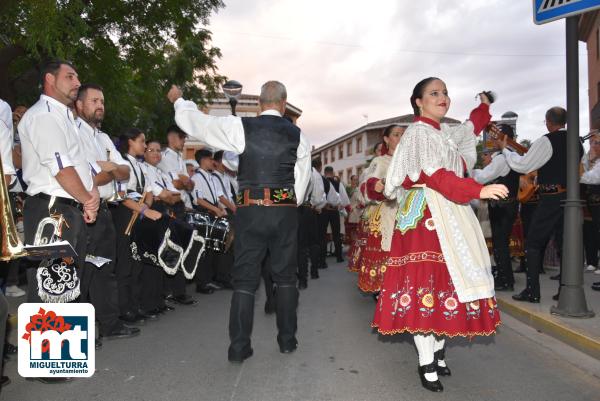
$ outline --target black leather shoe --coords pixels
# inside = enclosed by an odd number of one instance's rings
[[[102,337],[108,340],[117,339],[128,338],[136,336],[140,334],[141,330],[138,328],[132,327],[128,327],[124,325],[123,326],[115,329],[103,336]]]
[[[245,360],[249,358],[253,355],[253,350],[250,346],[248,349],[243,352],[239,354],[230,352],[228,352],[228,360],[233,363],[241,363]]]
[[[561,276],[560,274],[557,274],[549,277],[551,278],[549,279],[554,280],[560,280]]]
[[[159,318],[159,316],[157,314],[153,313],[150,311],[145,311],[139,310],[137,316],[144,319],[145,320],[158,320]]]
[[[212,294],[214,293],[214,289],[206,285],[202,286],[201,285],[197,285],[196,287],[196,291],[197,293],[206,294]]]
[[[445,361],[445,349],[437,350],[434,354],[434,362],[435,360],[437,374],[440,376],[451,376],[451,372],[449,368],[446,366],[439,366],[438,362],[441,361]]]
[[[98,350],[101,348],[102,348],[103,344],[101,340],[101,338],[99,338],[95,340],[95,349]]]
[[[540,297],[536,297],[532,296],[528,290],[525,290],[521,292],[521,293],[513,295],[512,298],[517,301],[523,302],[538,303],[540,302]]]
[[[297,348],[297,343],[293,343],[293,344],[286,345],[284,346],[280,346],[280,352],[286,354],[293,353]]]
[[[594,282],[591,287],[593,289],[591,290],[600,291],[600,282]]]
[[[298,289],[301,290],[306,289],[307,287],[307,281],[305,280],[300,280],[298,284]]]
[[[429,365],[419,366],[418,371],[421,381],[423,387],[428,390],[434,392],[443,392],[443,387],[442,383],[438,380],[434,381],[430,381],[425,378],[425,373],[433,373],[437,372],[437,369],[435,361]]]
[[[183,305],[191,305],[196,303],[197,302],[193,298],[186,295],[181,295],[177,296],[171,296],[167,297],[167,300],[172,301],[178,304]]]
[[[167,312],[175,310],[176,309],[172,306],[165,304],[163,305],[161,305],[158,309],[162,312]]]
[[[514,291],[514,284],[500,283],[495,286],[495,291],[510,291],[510,292]]]
[[[344,262],[344,261],[343,257],[337,257],[336,260],[337,263],[340,263]]]
[[[144,318],[137,315],[132,312],[127,312],[126,314],[119,316],[119,319],[127,324],[132,325],[143,325],[146,323],[145,322]]]

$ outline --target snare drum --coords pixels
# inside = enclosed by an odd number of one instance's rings
[[[225,218],[218,218],[206,212],[194,212],[187,214],[187,222],[195,227],[199,235],[205,239],[208,248],[217,252],[222,253],[227,252],[233,240],[233,231],[230,222]]]

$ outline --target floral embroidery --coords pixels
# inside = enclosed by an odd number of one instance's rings
[[[411,298],[409,294],[405,293],[401,295],[400,300],[400,304],[402,307],[406,307],[410,304],[411,300]]]
[[[416,228],[418,223],[423,219],[426,206],[426,202],[424,192],[422,189],[412,189],[414,190],[409,190],[402,201],[401,206],[398,210],[396,228],[403,234],[412,229]]]
[[[388,266],[401,266],[405,265],[409,263],[428,262],[441,263],[445,263],[445,260],[443,254],[439,252],[427,251],[422,252],[412,253],[399,257],[390,257],[388,260]]]
[[[275,203],[277,203],[285,200],[289,200],[293,199],[295,194],[293,189],[287,189],[283,188],[285,189],[276,189],[272,195]]]
[[[434,299],[432,294],[431,293],[427,293],[427,294],[423,296],[422,301],[423,305],[428,308],[432,308],[434,305]]]
[[[449,297],[445,300],[444,305],[449,311],[453,311],[457,308],[458,304],[455,298],[453,297]]]
[[[387,266],[386,265],[382,265],[380,269],[380,271],[383,275],[386,272],[387,268]]]

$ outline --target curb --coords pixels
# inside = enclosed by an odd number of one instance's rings
[[[496,299],[501,311],[506,313],[541,332],[549,335],[599,360],[600,360],[600,339],[591,337],[587,335],[565,326],[558,321],[554,320],[550,314],[547,315],[539,314],[518,306],[508,301],[498,298]]]

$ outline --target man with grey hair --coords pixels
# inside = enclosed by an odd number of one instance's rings
[[[234,152],[239,155],[238,174],[238,200],[234,223],[235,231],[234,253],[235,261],[231,273],[234,292],[232,297],[229,326],[230,344],[228,352],[228,361],[241,363],[253,354],[250,338],[253,324],[254,306],[254,295],[260,283],[262,261],[268,252],[271,257],[271,274],[276,287],[276,318],[278,330],[277,339],[281,353],[291,353],[298,347],[296,341],[298,292],[296,286],[298,213],[296,207],[303,203],[311,174],[310,146],[298,127],[283,118],[286,108],[287,93],[284,85],[276,81],[269,81],[262,86],[259,100],[260,116],[242,118],[235,116],[216,117],[201,113],[193,102],[182,99],[182,91],[174,85],[167,96],[175,107],[175,121],[184,131],[206,145],[221,150]]]

